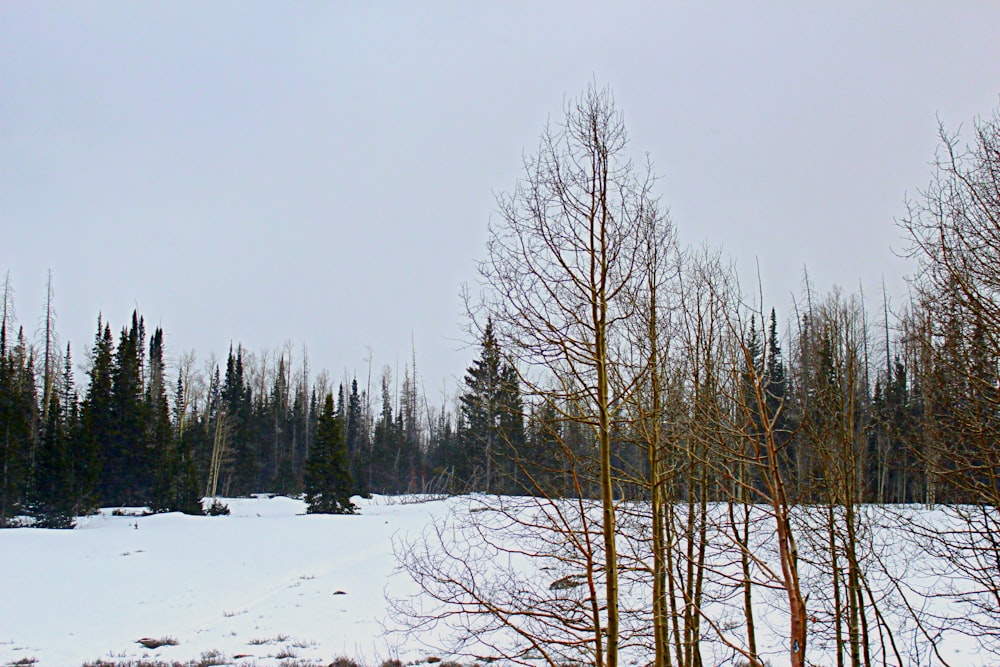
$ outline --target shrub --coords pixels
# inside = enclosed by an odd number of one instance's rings
[[[360,665],[355,661],[349,658],[341,656],[336,658],[330,663],[328,667],[360,667]]]
[[[230,515],[230,507],[214,498],[212,502],[205,512],[210,516],[226,516]]]

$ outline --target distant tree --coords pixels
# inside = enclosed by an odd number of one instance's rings
[[[423,457],[424,449],[422,421],[420,416],[422,404],[418,395],[416,363],[414,358],[412,366],[405,368],[399,407],[397,414],[399,441],[399,448],[397,458],[397,475],[398,483],[397,490],[406,493],[418,493],[423,491],[425,482]]]
[[[767,414],[776,420],[774,428],[775,434],[779,441],[779,446],[784,446],[792,436],[793,422],[790,415],[788,380],[777,329],[776,311],[772,308],[770,315],[767,337],[764,373],[767,410]]]
[[[306,463],[305,478],[305,496],[309,513],[342,514],[355,512],[356,508],[350,500],[350,496],[353,485],[349,469],[349,464],[342,420],[336,413],[332,394],[328,393],[318,418],[316,438]]]
[[[71,465],[68,448],[69,438],[58,395],[54,390],[50,393],[49,408],[45,414],[45,419],[40,446],[35,459],[32,511],[41,527],[62,528],[70,528],[73,524],[73,507]]]
[[[63,422],[63,433],[66,444],[67,463],[69,467],[70,487],[66,490],[69,495],[70,507],[70,513],[74,516],[81,514],[80,499],[80,481],[78,477],[79,452],[82,446],[81,431],[80,402],[74,379],[72,351],[71,346],[68,342],[63,362],[63,369],[59,391],[59,399]]]
[[[97,330],[91,354],[91,366],[88,372],[90,379],[81,408],[81,428],[79,446],[74,457],[74,468],[78,511],[86,511],[98,506],[98,488],[105,465],[106,452],[103,445],[113,437],[112,412],[111,408],[114,343],[109,326],[99,316]]]
[[[231,465],[223,476],[225,480],[223,484],[224,493],[234,495],[245,495],[254,491],[257,478],[258,461],[252,440],[251,425],[252,406],[250,389],[246,384],[244,374],[243,347],[238,345],[235,353],[230,349],[223,383],[221,389],[221,398],[228,434],[229,448],[232,453]]]
[[[371,456],[361,397],[359,393],[356,377],[352,382],[346,410],[346,441],[350,463],[352,477],[355,483],[355,493],[364,497],[370,496],[370,482],[367,474],[369,461]]]
[[[370,488],[372,492],[384,494],[398,492],[400,485],[400,479],[398,475],[400,430],[397,422],[393,417],[392,398],[390,388],[391,376],[389,370],[385,369],[381,380],[382,408],[373,430],[369,472]]]
[[[31,482],[32,466],[38,436],[38,406],[33,356],[21,328],[14,346],[8,346],[6,320],[0,333],[0,527],[6,526],[10,517],[17,513],[23,506]]]
[[[104,453],[100,489],[101,503],[105,505],[145,505],[149,499],[153,463],[145,434],[145,408],[143,379],[145,356],[145,332],[143,319],[133,310],[131,325],[122,329],[111,369],[110,427],[107,439],[99,440]]]
[[[492,320],[488,320],[483,332],[480,355],[467,370],[464,380],[465,390],[459,397],[462,416],[461,428],[458,434],[461,450],[454,465],[457,477],[474,486],[468,490],[479,490],[487,493],[514,492],[521,490],[515,480],[519,456],[524,454],[525,441],[521,400],[516,371],[503,360],[493,329]]]

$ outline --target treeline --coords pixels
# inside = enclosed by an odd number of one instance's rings
[[[83,382],[77,383],[72,346],[57,350],[50,282],[41,342],[32,342],[15,321],[10,277],[3,284],[3,316],[0,325],[0,526],[19,525],[28,517],[38,526],[71,526],[73,518],[100,507],[147,506],[154,511],[202,512],[201,498],[259,493],[304,494],[315,511],[349,511],[351,495],[435,492],[514,491],[504,454],[512,443],[523,453],[523,430],[516,377],[501,369],[495,340],[489,339],[456,406],[431,407],[419,387],[415,362],[404,369],[400,387],[388,366],[362,389],[355,377],[335,385],[325,370],[311,378],[306,351],[297,364],[290,345],[279,351],[250,352],[240,346],[230,349],[223,364],[210,360],[199,369],[193,351],[167,363],[163,328],[147,333],[144,319],[137,311],[115,336],[111,324],[99,317],[93,344],[85,357]]]
[[[291,349],[253,354],[238,346],[230,350],[223,365],[210,363],[199,372],[193,353],[180,356],[170,371],[164,358],[164,331],[158,327],[149,337],[139,313],[114,338],[110,324],[99,320],[81,392],[75,380],[73,350],[29,343],[22,328],[13,336],[8,278],[0,342],[0,526],[20,515],[34,516],[44,525],[70,525],[71,518],[102,506],[148,506],[155,511],[201,512],[200,498],[267,492],[295,495],[307,491],[307,471],[326,397],[332,400],[335,438],[342,442],[349,474],[340,481],[339,496],[429,492],[576,495],[599,497],[595,433],[567,401],[523,397],[518,374],[487,321],[477,357],[467,370],[454,405],[430,406],[419,389],[415,364],[406,367],[398,390],[388,368],[381,373],[375,398],[353,378],[334,387],[327,372],[310,379],[307,354],[296,367]],[[672,354],[664,356],[662,373],[676,383],[664,389],[665,426],[685,444],[753,405],[753,382],[762,383],[766,404],[752,408],[738,434],[730,422],[730,440],[746,437],[772,419],[787,487],[798,502],[819,502],[831,487],[831,475],[849,476],[854,499],[867,503],[978,502],[975,479],[962,478],[993,437],[993,417],[970,423],[969,416],[985,415],[997,401],[996,367],[983,322],[958,308],[941,309],[938,303],[916,302],[900,317],[870,318],[860,296],[847,297],[836,291],[822,298],[807,290],[796,318],[780,327],[773,308],[766,318],[753,313],[739,329],[706,310],[695,339],[682,339],[690,324],[674,313]],[[650,465],[639,421],[624,412],[616,423],[612,451],[616,494],[633,498],[648,497]],[[686,298],[709,304],[723,293],[713,284],[733,281],[717,258],[688,259],[706,282]],[[714,463],[705,475],[707,499],[728,498],[732,470]],[[691,448],[677,446],[674,467],[692,468]],[[678,500],[700,490],[679,482]],[[731,376],[733,367],[742,367],[737,385]],[[697,379],[683,376],[697,363]],[[710,389],[713,400],[705,405],[701,394]],[[47,317],[45,341],[53,338]],[[730,306],[740,308],[737,293]]]

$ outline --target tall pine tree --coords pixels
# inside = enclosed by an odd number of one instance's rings
[[[459,459],[454,464],[457,478],[464,477],[470,485],[469,490],[480,490],[489,493],[518,492],[523,486],[518,480],[525,444],[522,408],[516,371],[502,360],[501,352],[493,331],[492,321],[488,320],[483,334],[480,356],[467,371],[464,379],[465,390],[460,396],[461,422],[459,436],[462,451]]]
[[[332,394],[328,393],[325,398],[322,409],[318,417],[316,438],[306,463],[305,476],[305,495],[309,513],[346,514],[355,512],[357,508],[350,502],[350,496],[353,485],[350,472],[342,418],[337,415]]]

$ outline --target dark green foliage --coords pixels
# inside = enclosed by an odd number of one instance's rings
[[[131,326],[122,329],[113,360],[109,361],[110,391],[106,405],[92,405],[91,415],[102,422],[94,433],[100,453],[101,469],[98,486],[99,502],[106,506],[144,505],[148,500],[152,463],[145,434],[143,374],[145,336],[143,323],[134,311]],[[98,343],[102,357],[105,353],[104,346],[111,350],[110,331],[106,329],[106,334]],[[100,372],[102,384],[104,368],[98,369],[95,353],[95,372]]]
[[[6,526],[10,518],[24,509],[25,500],[32,482],[32,454],[38,442],[39,416],[33,355],[21,329],[15,345],[8,347],[5,321],[0,334],[0,527]]]
[[[346,441],[350,463],[351,474],[355,484],[354,493],[363,497],[370,497],[370,482],[368,473],[371,454],[368,438],[367,427],[364,421],[361,398],[358,392],[357,380],[353,379],[351,385],[351,389],[346,408]]]
[[[113,438],[112,384],[114,345],[109,325],[103,323],[99,316],[98,327],[92,352],[92,364],[89,372],[90,382],[81,410],[82,434],[75,465],[78,505],[84,510],[98,507],[98,486],[103,475],[106,456],[103,446]]]
[[[174,426],[171,421],[167,392],[163,354],[164,346],[162,329],[157,328],[150,340],[149,353],[149,379],[146,390],[144,412],[146,418],[145,431],[146,448],[154,462],[149,504],[153,511],[160,512],[178,511],[190,514],[202,514],[193,458],[190,448],[190,440],[185,440],[183,430]]]
[[[492,321],[488,321],[482,339],[480,356],[467,371],[464,379],[465,391],[460,395],[461,417],[458,435],[460,451],[454,463],[456,480],[467,483],[469,490],[478,490],[490,493],[518,493],[525,487],[521,467],[529,458],[524,435],[523,412],[516,370],[504,361],[493,331]]]
[[[69,437],[66,423],[62,415],[58,393],[52,392],[41,439],[41,443],[36,454],[31,511],[40,527],[63,528],[72,527],[73,521],[72,473],[68,447]]]
[[[368,467],[369,488],[375,493],[391,493],[399,488],[399,481],[397,473],[397,467],[400,435],[397,422],[393,418],[393,411],[389,385],[389,379],[387,375],[382,377],[382,408],[374,428],[372,439],[371,454]]]
[[[336,413],[332,394],[328,393],[318,418],[315,442],[306,463],[305,476],[305,495],[309,513],[343,514],[356,512],[356,507],[350,502],[350,495],[354,485],[350,474],[346,443],[344,437],[343,421]]]
[[[224,483],[225,493],[231,495],[247,495],[255,490],[258,477],[258,460],[253,442],[252,423],[252,397],[250,388],[245,384],[243,361],[243,348],[238,346],[235,356],[231,348],[228,356],[226,370],[221,391],[222,406],[225,411],[230,437],[232,456],[232,463],[227,472],[227,478]]]
[[[231,512],[230,507],[217,499],[213,499],[205,512],[208,516],[228,516]]]

